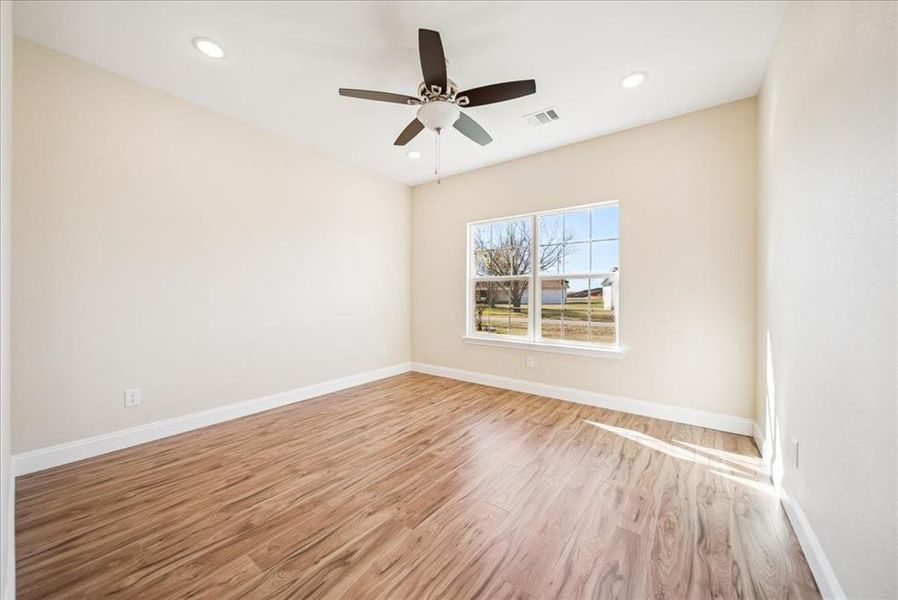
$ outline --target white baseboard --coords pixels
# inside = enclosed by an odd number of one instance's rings
[[[768,469],[768,473],[771,466],[769,462],[769,457],[770,455],[763,429],[756,421],[753,425],[752,437]]]
[[[413,371],[553,398],[661,419],[709,428],[744,435],[752,435],[754,423],[752,419],[668,405],[647,401],[596,393],[583,390],[464,370],[421,363],[412,362]]]
[[[151,423],[75,441],[13,455],[13,472],[16,477],[144,443],[275,408],[407,372],[412,368],[409,362],[395,365],[266,396]]]
[[[798,502],[791,498],[786,490],[782,488],[779,491],[780,499],[791,524],[823,598],[830,600],[845,600],[846,596],[839,583],[833,569],[826,557],[822,547],[811,526],[804,512]]]
[[[420,372],[616,410],[746,435],[752,435],[753,421],[739,417],[590,392],[582,390],[420,363],[402,363],[396,365],[211,409],[75,441],[13,455],[13,474],[19,476],[54,467],[260,412],[413,370]]]
[[[791,497],[786,489],[775,482],[771,481],[784,509],[817,584],[822,597],[828,600],[843,600],[847,598],[823,549],[811,525],[799,503]],[[756,421],[753,436],[756,444],[761,452],[762,458],[769,472],[772,468],[772,458],[769,447],[761,426]]]

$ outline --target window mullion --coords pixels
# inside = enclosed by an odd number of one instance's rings
[[[530,237],[530,339],[535,341],[539,339],[540,317],[542,311],[541,304],[542,300],[541,295],[542,291],[539,287],[539,217],[534,215],[530,217],[530,230],[534,233]]]
[[[474,268],[474,254],[472,233],[474,227],[468,223],[466,234],[466,252],[467,260],[466,275],[465,328],[468,336],[474,333],[474,327],[473,323],[476,306],[473,296],[476,285],[473,280],[473,275],[477,274]]]

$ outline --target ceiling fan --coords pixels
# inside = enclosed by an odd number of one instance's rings
[[[417,89],[417,96],[375,91],[340,88],[338,93],[342,96],[418,106],[416,118],[410,122],[395,140],[394,145],[404,146],[422,131],[425,127],[434,131],[439,135],[443,130],[451,126],[481,146],[491,143],[492,137],[474,120],[459,108],[468,108],[510,100],[535,93],[536,85],[533,79],[500,83],[459,91],[455,82],[447,78],[446,61],[440,35],[437,31],[419,29],[418,34],[419,53],[423,78]]]

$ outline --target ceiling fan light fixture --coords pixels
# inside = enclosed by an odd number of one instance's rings
[[[409,159],[416,160],[420,158],[421,156],[421,152],[416,150],[411,150],[407,152],[407,156]]]
[[[454,104],[450,102],[441,100],[423,104],[418,110],[417,115],[418,120],[426,127],[434,131],[440,131],[452,127],[459,118],[460,114],[459,108]]]
[[[198,37],[191,40],[197,50],[206,56],[213,58],[219,59],[224,57],[224,50],[219,44],[207,38]]]
[[[621,81],[621,86],[625,88],[632,88],[636,87],[644,82],[647,76],[647,74],[643,71],[639,71],[628,74]]]

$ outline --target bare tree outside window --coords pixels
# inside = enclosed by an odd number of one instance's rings
[[[529,221],[525,219],[513,219],[492,224],[491,228],[479,228],[475,230],[473,239],[477,271],[479,275],[490,276],[516,276],[529,277],[532,271],[533,263],[532,238],[533,232]],[[562,239],[561,231],[554,231],[551,238],[559,243],[539,247],[539,272],[549,271],[561,263],[570,246],[560,243],[570,238]],[[495,282],[507,295],[514,312],[520,313],[523,298],[530,282],[526,279]],[[488,305],[492,308],[496,297],[490,294]]]

